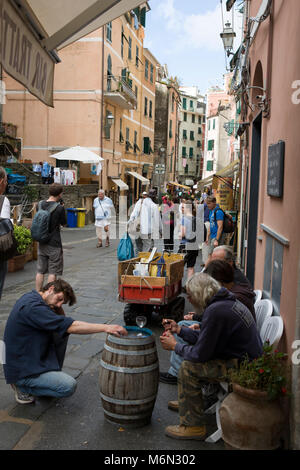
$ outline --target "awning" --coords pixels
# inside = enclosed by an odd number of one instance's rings
[[[189,190],[191,190],[191,187],[184,185],[174,182],[170,182],[166,183],[168,184],[179,187]]]
[[[141,175],[135,172],[131,171],[127,171],[127,173],[131,175],[135,178],[141,181],[143,186],[144,185],[150,184],[150,180],[149,180]]]
[[[120,179],[117,179],[111,178],[115,185],[116,184],[120,189],[121,190],[128,190],[129,188],[127,184]]]
[[[213,177],[213,176],[228,177],[233,176],[235,172],[239,169],[240,162],[239,158],[233,162],[214,174],[198,182],[198,187],[204,187],[204,186],[212,183]]]
[[[0,34],[2,41],[0,52],[0,62],[7,73],[24,86],[34,95],[48,106],[53,106],[53,88],[54,66],[60,60],[55,50],[61,49],[101,27],[111,21],[140,6],[149,10],[149,4],[144,0],[0,0]]]
[[[83,163],[95,164],[99,163],[104,160],[104,159],[95,153],[83,147],[77,146],[75,146],[67,149],[58,153],[50,155],[52,159],[53,158],[54,158],[58,160],[64,160],[79,161]]]

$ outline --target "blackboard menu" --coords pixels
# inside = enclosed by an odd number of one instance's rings
[[[267,195],[280,198],[283,196],[283,189],[284,167],[285,145],[285,141],[280,141],[276,144],[269,145],[268,154],[268,164],[267,187]]]

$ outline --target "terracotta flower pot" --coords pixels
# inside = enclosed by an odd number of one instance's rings
[[[280,438],[284,422],[283,413],[279,404],[279,400],[269,400],[266,392],[245,388],[233,383],[233,392],[226,397],[223,402],[220,409],[220,418],[222,430],[222,436],[227,448],[241,450],[271,450],[280,448]]]
[[[26,254],[20,254],[22,255],[18,255],[8,260],[8,272],[14,272],[23,269],[26,262]]]

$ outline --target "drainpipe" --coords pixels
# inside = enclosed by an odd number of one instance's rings
[[[102,68],[101,87],[102,91],[101,96],[101,114],[100,135],[100,143],[101,155],[103,159],[103,153],[104,155],[103,146],[103,136],[104,116],[104,42],[105,38],[104,29],[104,25],[102,28]],[[102,169],[100,173],[100,179],[99,184],[100,182],[100,188],[103,188],[103,181],[104,161],[102,164]]]

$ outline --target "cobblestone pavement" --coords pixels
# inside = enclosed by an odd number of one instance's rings
[[[110,449],[114,450],[161,449],[211,450],[224,448],[222,441],[214,445],[192,441],[177,441],[164,436],[164,426],[179,423],[177,414],[167,409],[167,400],[177,399],[177,386],[160,384],[151,424],[139,430],[124,430],[105,421],[99,395],[98,377],[100,356],[106,337],[105,333],[90,335],[71,335],[69,341],[63,370],[78,380],[77,392],[71,397],[59,400],[39,398],[34,405],[23,406],[16,404],[11,388],[5,383],[2,367],[0,369],[0,450],[57,449]],[[65,229],[62,234],[64,249],[65,268],[63,278],[71,284],[77,296],[77,302],[73,307],[65,306],[65,312],[75,320],[80,320],[96,323],[113,323],[124,324],[123,319],[124,305],[117,300],[117,262],[116,252],[118,241],[114,240],[109,248],[96,249],[96,240],[93,225],[80,230]],[[34,288],[35,261],[26,264],[23,272],[8,274],[7,280],[0,307],[0,341],[3,337],[6,320],[16,300],[23,294]],[[154,331],[160,364],[160,370],[165,371],[169,366],[169,353],[160,347],[159,337],[162,328],[154,327]],[[211,422],[211,430],[216,429],[214,416]]]

